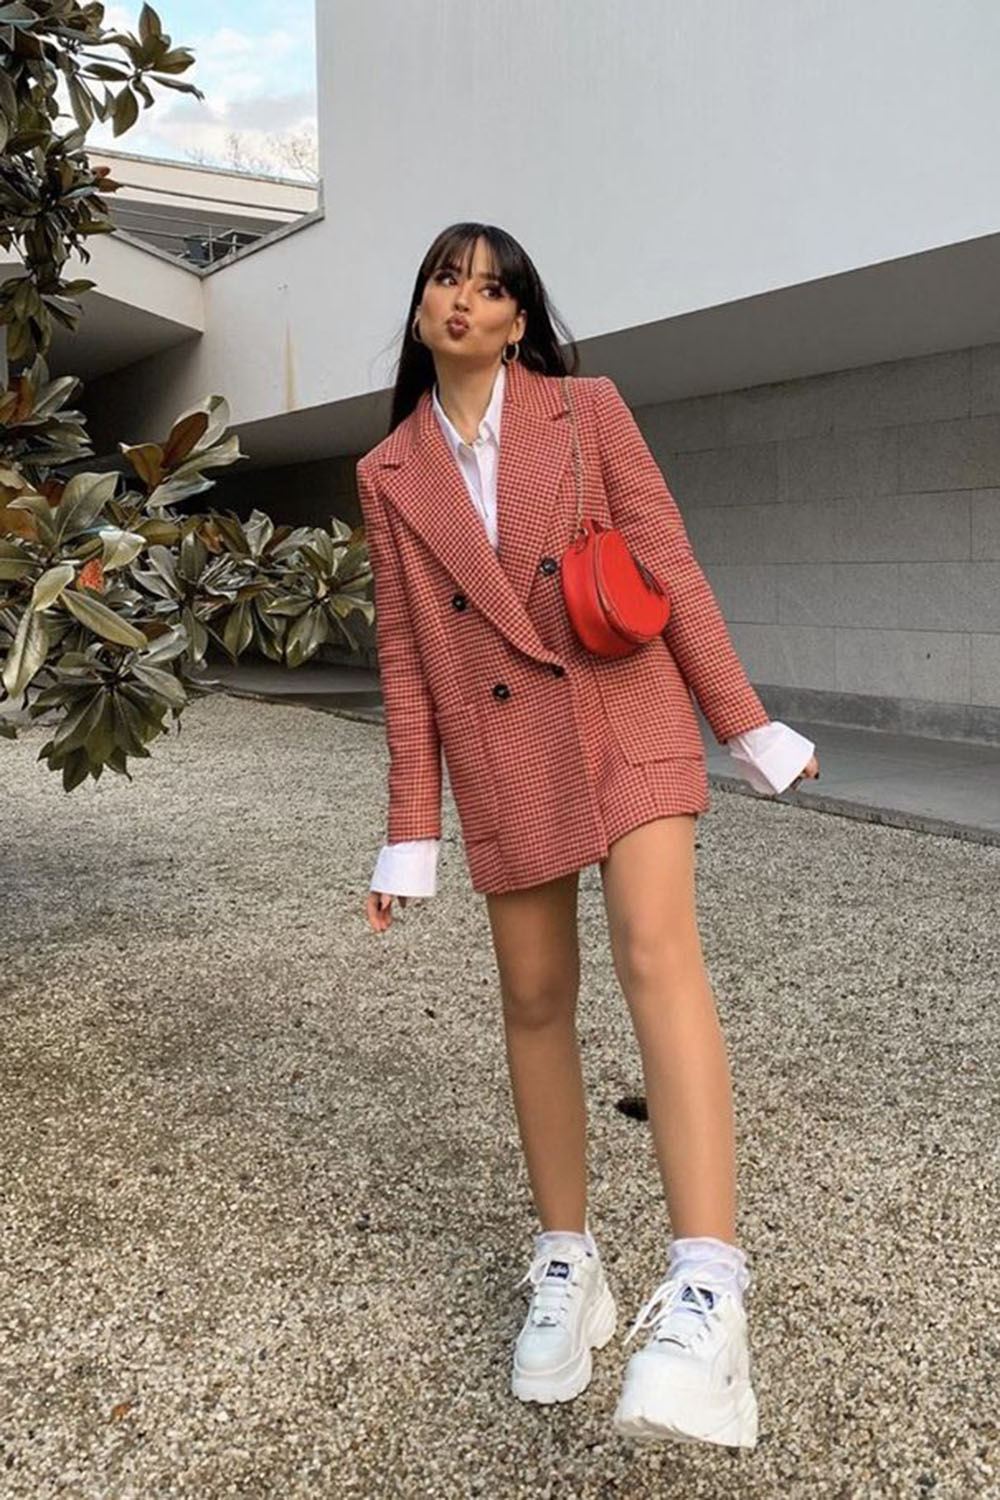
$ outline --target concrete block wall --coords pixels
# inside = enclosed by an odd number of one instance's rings
[[[635,409],[635,415],[680,507],[696,555],[716,594],[742,662],[773,717],[808,719],[1000,743],[1000,345],[988,345]]]

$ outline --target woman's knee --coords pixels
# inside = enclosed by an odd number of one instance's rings
[[[506,1025],[525,1031],[539,1030],[555,1025],[574,1023],[578,993],[578,978],[571,975],[539,976],[534,978],[526,977],[514,984],[500,982]]]
[[[580,975],[577,923],[578,871],[569,876],[526,890],[487,899],[506,1022],[524,1028],[538,1028],[574,1018]]]
[[[621,981],[632,989],[687,976],[702,960],[695,891],[693,852],[693,816],[677,815],[638,826],[615,842],[601,869],[614,963]]]
[[[681,981],[703,962],[697,930],[672,924],[668,929],[656,922],[646,923],[618,922],[612,935],[612,946],[615,966],[622,983],[632,991]]]

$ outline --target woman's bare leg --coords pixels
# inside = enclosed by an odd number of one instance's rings
[[[577,928],[578,871],[569,875],[525,890],[486,896],[502,995],[508,1065],[518,1126],[535,1204],[542,1229],[584,1231],[586,1208],[586,1106],[575,1018],[580,970]]]
[[[704,964],[697,922],[695,888],[694,814],[661,818],[637,827],[613,843],[601,870],[614,966],[628,1004],[641,1054],[649,1116],[673,1236],[712,1236],[732,1243],[735,1238],[735,1143],[729,1063],[713,995]]]

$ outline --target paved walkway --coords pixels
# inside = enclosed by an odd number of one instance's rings
[[[815,742],[820,763],[820,778],[781,795],[783,801],[843,816],[1000,845],[1000,746],[888,733],[796,719],[792,726]],[[364,669],[328,664],[310,665],[291,671],[265,661],[230,663],[220,659],[211,664],[210,675],[224,683],[227,691],[258,698],[277,699],[347,716],[381,721],[383,714],[378,674]],[[738,773],[726,749],[717,745],[704,719],[699,715],[706,751],[710,783],[754,797],[759,796]]]
[[[3,749],[0,1058],[0,1492],[4,1500],[790,1500],[983,1500],[1000,1495],[996,1407],[998,1283],[993,1227],[1000,1220],[997,848],[739,795],[718,795],[699,839],[698,924],[732,1066],[738,1123],[739,1235],[754,1274],[747,1304],[761,1435],[753,1453],[674,1442],[644,1453],[615,1436],[610,1423],[628,1356],[627,1329],[666,1267],[669,1226],[649,1130],[628,1104],[644,1088],[641,1056],[611,957],[598,867],[580,877],[580,1038],[588,1108],[590,1215],[619,1313],[615,1337],[597,1356],[589,1389],[563,1408],[524,1406],[509,1395],[510,1350],[525,1315],[534,1213],[509,1090],[499,993],[485,904],[471,892],[452,799],[447,800],[437,896],[397,913],[388,934],[371,932],[363,908],[382,829],[387,752],[373,724],[218,692],[197,701],[130,771],[66,792],[37,756],[52,728],[35,721]]]

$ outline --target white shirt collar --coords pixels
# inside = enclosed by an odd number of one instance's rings
[[[477,435],[487,441],[491,436],[499,447],[502,404],[505,384],[505,368],[502,361],[497,372],[488,406],[481,421]],[[433,408],[444,433],[453,451],[457,455],[458,446],[465,441],[449,419],[438,399],[437,381],[435,381],[432,393]]]

